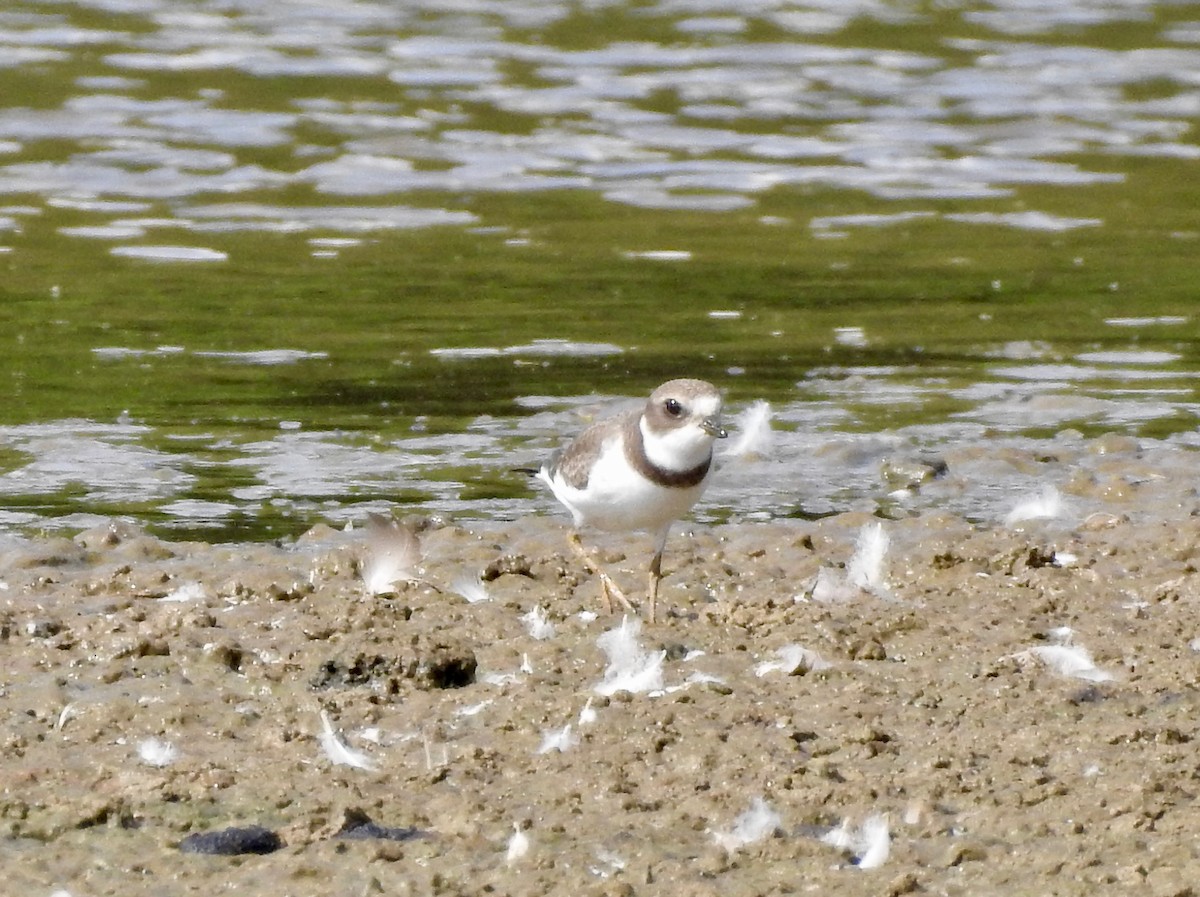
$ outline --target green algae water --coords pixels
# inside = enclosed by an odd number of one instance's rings
[[[742,4],[354,4],[179,4],[15,2],[0,12],[0,370],[0,524],[11,530],[68,529],[120,515],[169,533],[238,540],[295,535],[318,520],[338,525],[395,507],[510,518],[543,506],[514,467],[533,463],[607,397],[642,395],[669,376],[707,377],[725,390],[732,416],[761,398],[774,407],[778,450],[771,467],[744,474],[762,486],[719,491],[715,516],[804,516],[852,506],[862,473],[848,461],[814,478],[845,483],[813,502],[812,456],[852,438],[874,459],[882,451],[936,449],[963,440],[1119,432],[1191,446],[1195,429],[1197,300],[1200,19],[1188,3],[940,4],[873,3],[745,10]]]

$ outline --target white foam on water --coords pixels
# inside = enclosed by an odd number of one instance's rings
[[[174,246],[121,246],[110,249],[111,254],[122,257],[158,262],[214,262],[228,260],[228,254],[222,251],[198,247]]]

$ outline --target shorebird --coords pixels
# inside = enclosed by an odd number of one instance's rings
[[[685,515],[700,497],[711,475],[714,441],[727,435],[720,422],[722,400],[717,388],[706,381],[676,378],[655,389],[642,409],[629,411],[594,423],[550,457],[536,474],[573,515],[574,527],[568,541],[590,574],[598,576],[610,613],[614,599],[629,611],[634,607],[582,542],[579,529],[587,527],[608,531],[646,531],[654,536],[654,553],[650,561],[647,598],[649,623],[655,621],[662,556],[671,523]]]

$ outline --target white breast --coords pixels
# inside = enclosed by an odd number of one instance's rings
[[[558,500],[572,512],[577,527],[585,526],[614,531],[639,530],[657,531],[686,514],[701,496],[707,479],[692,487],[676,488],[663,487],[650,482],[630,466],[624,455],[622,440],[616,436],[606,443],[590,474],[586,489],[575,489],[556,476],[541,475]]]

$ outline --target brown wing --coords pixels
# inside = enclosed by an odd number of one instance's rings
[[[616,417],[597,422],[584,430],[571,442],[553,454],[548,464],[551,475],[557,475],[570,486],[576,489],[587,488],[591,469],[609,440],[620,437],[629,418],[636,419],[641,413],[636,409]]]

